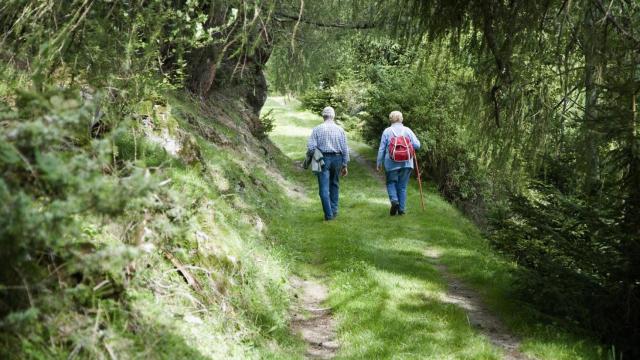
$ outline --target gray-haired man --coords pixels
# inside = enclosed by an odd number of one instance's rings
[[[323,155],[324,164],[320,172],[315,172],[318,178],[319,190],[319,194],[322,204],[325,220],[332,220],[338,215],[339,187],[339,175],[346,176],[348,172],[347,167],[349,160],[349,151],[344,130],[335,123],[335,110],[331,107],[325,107],[322,112],[322,116],[324,120],[323,124],[316,126],[308,140],[308,152],[312,153],[317,149],[321,151]]]

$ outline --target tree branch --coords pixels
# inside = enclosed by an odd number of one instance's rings
[[[613,24],[620,33],[631,40],[636,46],[636,50],[640,45],[640,40],[634,37],[631,33],[621,26],[615,17],[611,14],[610,9],[606,9],[604,5],[601,0],[594,0],[595,4],[597,5],[598,9],[604,13],[606,20]]]
[[[495,36],[493,25],[493,12],[488,2],[483,2],[483,9],[484,13],[483,18],[483,26],[482,31],[487,45],[495,60],[497,68],[497,74],[499,78],[507,83],[511,83],[511,78],[509,60],[504,58],[510,56],[511,46],[508,37],[504,42],[501,47],[498,43],[498,41]]]
[[[292,52],[295,52],[295,38],[297,30],[302,18],[304,7],[304,0],[300,0],[300,9],[297,20],[294,26],[292,33],[291,42],[291,46]]]
[[[274,20],[282,23],[287,22],[301,22],[310,25],[321,27],[335,28],[350,29],[368,29],[375,28],[377,24],[367,23],[358,24],[338,23],[329,23],[305,18],[294,15],[290,15],[282,13],[278,13],[274,15]]]

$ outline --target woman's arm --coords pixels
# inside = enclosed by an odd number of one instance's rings
[[[407,129],[409,130],[410,139],[415,150],[416,148],[416,150],[420,149],[421,145],[420,141],[411,129]]]
[[[383,131],[380,142],[377,159],[377,167],[378,167],[383,163],[386,150],[386,149],[388,145],[388,139],[386,135],[386,131]]]

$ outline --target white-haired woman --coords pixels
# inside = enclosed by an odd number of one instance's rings
[[[384,165],[386,176],[386,185],[389,197],[391,203],[390,214],[392,216],[405,214],[406,208],[407,187],[410,175],[413,168],[413,162],[412,157],[406,160],[397,160],[403,157],[390,154],[390,144],[397,144],[406,145],[410,142],[413,149],[420,149],[420,142],[411,129],[403,125],[403,114],[399,111],[394,111],[390,113],[389,118],[391,125],[384,130],[382,134],[377,159],[377,171],[381,171],[381,166]]]

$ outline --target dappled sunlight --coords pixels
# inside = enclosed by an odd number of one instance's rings
[[[272,134],[277,136],[296,137],[306,140],[306,139],[311,133],[308,128],[293,126],[285,125],[283,126],[279,126],[275,128]]]
[[[338,334],[341,346],[338,356],[345,358],[397,358],[454,359],[461,358],[500,359],[502,353],[470,324],[466,312],[477,311],[473,304],[449,295],[447,283],[428,255],[431,251],[451,272],[477,286],[485,289],[491,309],[505,313],[511,304],[504,293],[511,282],[507,275],[511,265],[494,256],[476,228],[454,208],[432,192],[425,193],[426,211],[421,210],[415,178],[411,178],[406,216],[389,217],[389,201],[382,180],[371,175],[371,171],[353,160],[349,167],[349,176],[340,180],[340,211],[335,221],[323,222],[315,175],[308,171],[291,170],[288,175],[307,186],[307,201],[296,203],[272,223],[273,234],[294,262],[297,273],[327,278],[330,291],[328,302],[338,320]],[[276,131],[271,135],[272,140],[296,161],[300,161],[305,154],[307,133],[316,122],[301,123],[297,110],[276,108],[283,118],[277,118]],[[538,349],[548,345],[545,338],[529,332],[529,337],[524,336],[528,349]],[[362,144],[354,143],[354,147],[372,157],[376,152]],[[569,346],[571,339],[565,344],[551,346]]]
[[[0,0],[0,359],[394,359],[621,360],[640,358],[640,0],[603,1],[428,0],[252,0],[115,1],[111,0]]]
[[[285,96],[271,96],[267,99],[267,103],[264,105],[267,106],[271,103],[274,103],[275,105],[282,106],[289,106],[293,103],[295,104],[299,104],[298,100],[294,98]]]
[[[383,206],[386,208],[390,207],[389,206],[389,202],[388,198],[378,197],[373,197],[364,195],[359,199],[356,197],[355,201],[360,200],[367,204],[379,206]]]

